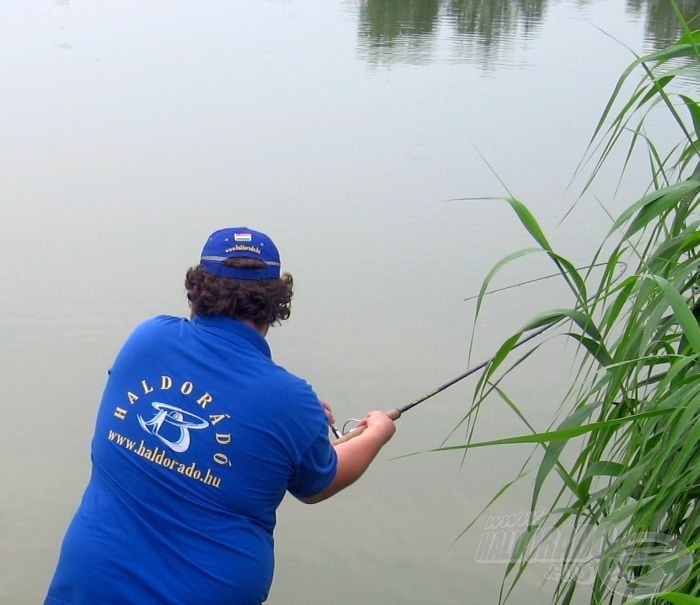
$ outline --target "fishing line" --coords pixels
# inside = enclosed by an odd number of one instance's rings
[[[556,277],[561,275],[561,272],[557,272],[548,275],[535,278],[484,292],[481,296],[485,296],[521,286]],[[574,269],[577,271],[594,268],[607,265],[607,261],[595,264],[583,266]],[[627,264],[623,261],[616,261],[617,266],[622,266],[621,272],[624,272],[627,268]],[[480,295],[475,295],[464,299],[465,302],[479,298]],[[616,279],[612,283],[618,280]]]
[[[493,361],[494,356],[491,357],[413,401],[401,407],[394,408],[386,412],[387,416],[393,420],[397,420],[407,411],[429,399],[455,384],[484,368]],[[341,430],[334,424],[329,425],[336,439],[341,440],[348,440],[360,421],[356,419],[350,419],[344,423]],[[540,335],[553,326],[558,325],[562,321],[556,321],[540,328],[531,334],[521,339],[513,346],[512,350],[526,343]],[[548,275],[483,293],[485,295],[516,287],[557,276],[562,273]],[[617,260],[616,264],[622,268],[619,274],[611,281],[610,286],[618,281],[627,269],[627,263]],[[576,268],[576,271],[607,265],[608,263],[603,262]],[[479,296],[475,296],[465,299],[465,301],[471,300]],[[349,425],[355,425],[351,429]]]

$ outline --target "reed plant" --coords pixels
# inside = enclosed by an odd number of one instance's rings
[[[651,177],[642,197],[619,214],[588,265],[599,267],[597,272],[578,268],[552,245],[528,207],[513,197],[506,199],[540,251],[549,257],[576,301],[570,307],[543,312],[505,340],[478,380],[472,404],[462,421],[468,439],[462,444],[440,448],[454,450],[529,442],[542,455],[532,459],[533,477],[528,528],[519,534],[503,579],[499,602],[515,600],[514,590],[528,569],[538,562],[543,547],[557,538],[559,560],[552,588],[552,603],[665,603],[700,605],[700,564],[696,555],[700,543],[700,364],[699,202],[700,198],[700,107],[692,94],[700,75],[700,33],[678,13],[684,34],[677,42],[656,53],[637,57],[621,76],[593,134],[588,151],[588,186],[602,167],[612,161],[614,150],[624,150],[623,172],[633,154],[642,151],[648,159]],[[508,392],[508,378],[530,355],[537,354],[537,345],[518,346],[524,337],[545,326],[575,342],[577,352],[574,376],[557,419],[546,432],[536,431],[528,421],[525,407]],[[473,438],[480,407],[493,397],[502,400],[524,423],[523,435],[481,443]],[[668,113],[679,134],[670,149],[660,149],[646,127],[658,110]],[[475,324],[491,282],[501,269],[527,252],[519,250],[496,264],[484,280],[477,304]],[[510,482],[490,501],[489,506],[509,488]],[[528,474],[528,461],[517,478]],[[620,277],[622,263],[628,268]]]

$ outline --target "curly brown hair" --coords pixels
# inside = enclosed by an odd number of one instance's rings
[[[247,320],[261,327],[273,324],[289,318],[291,311],[291,301],[293,293],[293,277],[288,273],[283,273],[280,279],[249,280],[235,279],[215,275],[206,271],[200,264],[187,270],[185,281],[185,287],[192,312],[199,316],[224,316],[243,321]],[[243,258],[224,260],[223,265],[255,269],[260,268],[261,261]]]

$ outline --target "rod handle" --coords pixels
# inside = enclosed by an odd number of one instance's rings
[[[335,438],[333,441],[333,446],[344,442],[360,434],[364,431],[364,427],[351,429],[347,434],[341,434],[335,426],[331,424],[331,428],[334,434]],[[397,420],[401,416],[402,412],[398,408],[394,408],[384,413],[393,421]]]
[[[356,427],[344,434],[339,433],[336,439],[333,440],[332,443],[334,446],[347,441],[357,436],[363,432],[365,427],[360,428]]]
[[[394,421],[400,418],[402,413],[401,412],[397,407],[386,412],[385,413],[390,419]]]

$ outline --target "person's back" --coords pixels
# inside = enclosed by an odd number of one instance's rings
[[[333,487],[338,482],[337,455],[328,438],[328,417],[311,386],[273,363],[264,335],[274,321],[288,317],[292,281],[279,278],[278,256],[270,239],[249,229],[227,230],[234,260],[213,255],[222,266],[208,272],[206,245],[200,266],[189,270],[186,283],[193,312],[191,320],[162,316],[144,322],[131,334],[112,366],[99,410],[92,446],[93,473],[80,506],[66,535],[45,604],[164,604],[253,605],[265,601],[272,579],[275,512],[286,491],[307,502],[330,495],[348,483]],[[237,254],[268,246],[261,258],[273,266],[235,262]],[[250,269],[263,276],[241,284]],[[267,284],[274,294],[261,295]],[[235,244],[237,236],[246,244]]]

